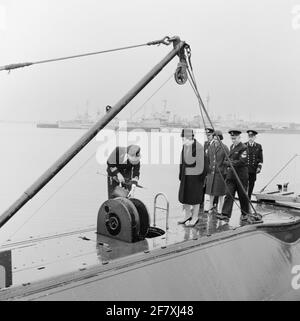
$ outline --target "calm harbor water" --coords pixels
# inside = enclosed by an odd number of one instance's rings
[[[7,239],[18,240],[25,238],[64,232],[76,229],[96,226],[98,208],[107,197],[107,191],[104,160],[109,152],[115,147],[116,143],[114,132],[107,130],[97,137],[41,191],[2,228],[0,234],[0,241],[2,245]],[[69,129],[57,129],[37,128],[33,125],[6,124],[2,123],[0,127],[0,144],[1,148],[0,173],[0,213],[6,210],[13,201],[17,198],[84,133],[84,130]],[[178,177],[178,163],[181,146],[179,133],[167,133],[148,134],[132,134],[129,138],[128,143],[139,143],[142,147],[142,155],[144,164],[142,165],[140,183],[146,189],[138,189],[135,196],[143,201],[147,206],[152,217],[154,196],[159,192],[166,193],[170,202],[170,216],[181,217],[181,208],[177,198],[179,184]],[[300,134],[259,134],[256,141],[262,144],[264,153],[264,163],[262,173],[258,175],[255,191],[265,186],[281,167],[295,154],[300,154],[299,140]],[[276,188],[276,184],[288,182],[291,190],[300,192],[299,176],[300,166],[300,157],[298,157],[270,184],[270,188]],[[224,144],[230,145],[229,135],[224,133]],[[201,143],[204,139],[203,134],[199,133],[197,137]],[[158,213],[162,223],[163,213]],[[244,133],[243,141],[247,138]]]

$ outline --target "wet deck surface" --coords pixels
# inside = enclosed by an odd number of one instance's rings
[[[231,230],[237,231],[244,226],[240,224],[239,216],[239,212],[236,208],[231,219],[228,223],[217,219],[215,214],[201,213],[199,216],[199,223],[194,227],[189,227],[176,223],[181,217],[172,217],[169,221],[169,228],[164,235],[153,238],[148,238],[142,241],[134,243],[128,243],[95,234],[96,227],[88,227],[79,231],[72,231],[62,234],[52,235],[29,239],[23,241],[11,243],[1,247],[0,250],[12,249],[13,281],[13,285],[27,284],[36,281],[70,272],[74,272],[86,269],[93,266],[106,265],[114,261],[120,261],[134,255],[139,255],[151,252],[157,249],[165,248],[171,245],[214,235]],[[259,225],[280,225],[295,222],[300,219],[300,212],[296,210],[277,208],[271,205],[260,205],[255,208],[263,217],[263,223]],[[156,226],[165,230],[165,221],[162,214]]]

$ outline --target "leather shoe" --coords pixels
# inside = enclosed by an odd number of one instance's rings
[[[178,224],[184,224],[188,221],[192,220],[192,215],[191,217],[182,219],[183,220],[178,221]]]
[[[196,220],[192,220],[188,223],[185,225],[188,227],[193,227],[198,223],[199,219],[198,217]]]
[[[215,216],[220,220],[229,221],[230,217],[228,217],[228,216],[221,213],[219,213]]]

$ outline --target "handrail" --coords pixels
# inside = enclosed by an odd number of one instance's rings
[[[166,230],[170,229],[169,228],[168,222],[169,216],[169,201],[167,197],[164,193],[157,193],[154,199],[154,207],[153,222],[153,226],[156,227],[156,209],[158,209],[166,211]],[[167,206],[166,204],[166,208],[160,207],[155,204],[157,204],[157,200],[159,196],[161,196],[165,199]]]

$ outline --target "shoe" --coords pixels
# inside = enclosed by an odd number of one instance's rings
[[[247,223],[248,222],[250,224],[258,224],[263,223],[262,216],[259,214],[255,215],[248,215]]]
[[[220,220],[229,221],[230,217],[228,217],[228,216],[221,213],[219,213],[215,216]]]
[[[184,224],[188,221],[192,220],[192,215],[191,217],[183,219],[179,221],[178,220],[178,224]]]
[[[198,217],[197,219],[193,221],[192,219],[189,223],[185,224],[187,227],[193,227],[198,223],[199,219]]]
[[[243,222],[247,222],[248,221],[248,217],[250,216],[246,215],[241,215],[240,220]]]
[[[214,207],[209,208],[211,209],[205,209],[204,212],[207,213],[212,213],[214,211]]]

